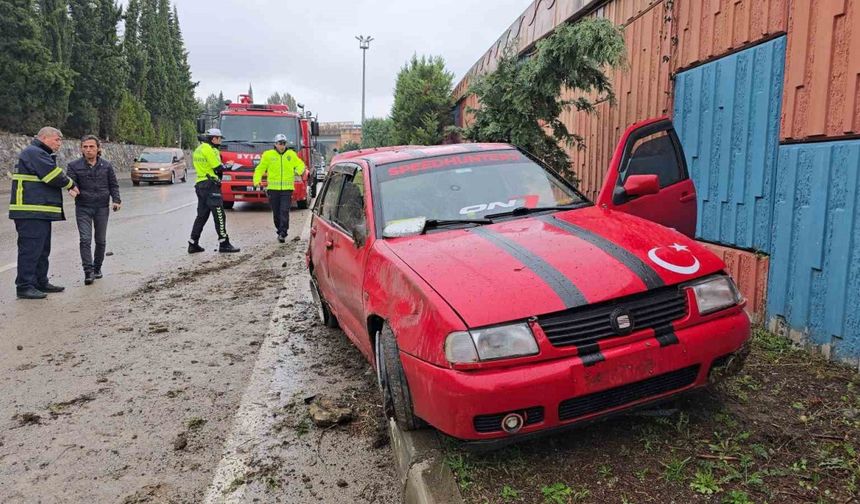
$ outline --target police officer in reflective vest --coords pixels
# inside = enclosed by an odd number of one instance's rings
[[[255,169],[253,179],[254,186],[260,186],[264,174],[267,179],[267,192],[272,210],[278,241],[284,244],[289,228],[289,213],[292,203],[292,196],[295,178],[301,176],[305,170],[305,164],[294,150],[287,148],[287,137],[283,134],[277,134],[274,140],[275,144],[274,148],[264,152],[259,163]]]
[[[9,217],[14,220],[18,236],[18,252],[16,286],[18,299],[45,299],[48,293],[62,292],[64,287],[53,285],[48,281],[49,258],[51,247],[51,222],[65,220],[62,193],[65,188],[73,198],[78,195],[78,190],[73,181],[57,166],[56,155],[62,144],[62,133],[56,128],[46,127],[41,129],[31,144],[20,153],[12,177],[12,187]]]
[[[221,177],[224,169],[218,149],[222,140],[221,130],[214,128],[207,131],[205,139],[193,153],[193,162],[196,173],[196,180],[195,189],[198,199],[197,216],[194,222],[188,247],[188,253],[203,252],[204,248],[199,245],[199,239],[211,212],[219,241],[219,252],[226,253],[240,252],[239,248],[233,246],[230,242],[226,230],[226,219],[221,192]]]

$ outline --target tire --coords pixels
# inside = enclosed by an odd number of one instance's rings
[[[316,197],[316,181],[314,180],[309,180],[309,198],[312,198],[311,199]]]
[[[339,326],[337,319],[331,311],[318,288],[316,282],[311,278],[311,288],[315,303],[317,307],[317,316],[324,326],[331,328],[338,328]]]
[[[395,336],[389,325],[385,323],[381,331],[377,334],[375,351],[376,355],[377,377],[382,394],[384,414],[389,418],[393,417],[398,426],[405,431],[417,430],[423,427],[427,424],[415,415],[409,387],[402,365]]]
[[[230,201],[223,201],[223,207],[228,210],[232,209],[234,207],[234,203],[236,202]]]
[[[172,171],[171,174],[171,178],[169,182],[170,185],[174,185],[176,181],[176,177],[175,172]]]
[[[184,170],[183,175],[180,180],[181,180],[182,184],[183,183],[187,182],[187,170]]]
[[[132,181],[133,186],[140,186],[140,181]]]
[[[151,186],[155,183],[153,182],[148,182],[148,185]]]
[[[308,200],[306,199],[304,200],[299,200],[297,203],[297,208],[300,209],[307,209],[308,207]]]

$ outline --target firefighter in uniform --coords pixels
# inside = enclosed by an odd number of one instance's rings
[[[12,186],[9,217],[14,220],[18,236],[17,243],[18,247],[16,289],[18,299],[45,299],[48,293],[62,292],[64,287],[52,285],[48,280],[49,258],[51,247],[51,222],[64,220],[62,190],[68,190],[71,196],[76,197],[79,192],[73,181],[57,166],[56,155],[62,144],[62,133],[56,128],[46,127],[41,129],[31,144],[20,153],[12,177]]]
[[[193,153],[193,164],[196,171],[196,180],[195,189],[198,201],[197,216],[194,222],[188,247],[188,253],[203,252],[204,248],[199,245],[199,239],[211,212],[219,241],[219,253],[232,253],[241,251],[230,243],[226,230],[226,219],[221,192],[221,177],[224,169],[221,159],[219,149],[222,138],[221,131],[215,127],[206,132],[205,142],[201,143]]]
[[[285,243],[289,228],[289,213],[292,203],[292,196],[295,178],[302,175],[305,170],[305,164],[294,150],[287,148],[287,137],[282,134],[277,134],[274,140],[274,148],[264,152],[259,163],[255,169],[253,179],[253,186],[260,186],[264,174],[267,179],[267,193],[273,213],[273,219],[279,243]]]

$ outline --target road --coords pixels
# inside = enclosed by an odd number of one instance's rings
[[[184,249],[197,204],[191,184],[134,187],[122,182],[123,210],[111,215],[104,277],[91,286],[84,286],[74,221],[54,223],[51,281],[68,289],[43,301],[15,300],[15,230],[11,220],[0,223],[0,290],[0,503],[107,502],[130,503],[239,502],[396,502],[399,492],[384,434],[372,370],[340,331],[324,328],[314,319],[303,262],[309,211],[293,210],[291,230],[295,232],[288,244],[277,244],[268,207],[240,205],[227,213],[227,229],[241,254],[217,255],[214,229],[209,223],[201,241],[208,251],[189,257]],[[307,404],[326,398],[351,410],[352,422],[323,429],[310,421]],[[75,214],[67,200],[66,216]]]

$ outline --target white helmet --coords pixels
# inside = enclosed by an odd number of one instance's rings
[[[217,128],[211,128],[206,132],[206,136],[211,138],[212,137],[223,137],[221,130]]]
[[[278,134],[274,137],[274,141],[275,143],[282,142],[287,142],[287,138],[286,135],[282,134]]]

